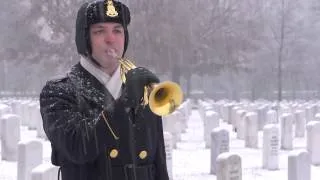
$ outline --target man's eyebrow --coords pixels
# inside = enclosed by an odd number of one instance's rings
[[[103,25],[96,25],[92,26],[92,28],[96,29],[105,28]],[[121,29],[124,27],[121,25],[117,25],[112,28],[116,29]]]
[[[95,25],[93,26],[91,27],[96,29],[99,28],[104,28],[104,26],[100,25]]]
[[[117,25],[113,28],[118,28],[116,29],[120,28],[123,28],[122,25]]]

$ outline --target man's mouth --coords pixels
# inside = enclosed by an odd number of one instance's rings
[[[106,52],[109,56],[111,56],[115,58],[117,58],[117,54],[115,50],[111,48],[109,49],[107,49]]]

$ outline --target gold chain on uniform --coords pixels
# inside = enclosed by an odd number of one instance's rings
[[[117,136],[116,135],[112,129],[109,123],[108,122],[108,121],[103,112],[103,110],[101,113],[103,118],[107,125],[115,140],[118,140],[120,138]]]

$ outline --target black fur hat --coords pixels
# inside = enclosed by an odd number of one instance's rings
[[[124,27],[125,39],[123,56],[127,49],[129,41],[129,36],[128,32],[127,27],[130,23],[131,20],[129,8],[127,6],[120,2],[112,0],[97,0],[99,1],[94,1],[90,3],[88,2],[84,3],[79,9],[77,14],[75,40],[78,53],[87,57],[91,57],[91,48],[89,36],[89,29],[90,25],[97,23],[106,22],[114,22],[119,23]],[[108,3],[110,5],[111,2],[111,6],[108,7]]]

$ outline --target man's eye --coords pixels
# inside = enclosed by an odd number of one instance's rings
[[[94,31],[94,34],[99,34],[103,33],[103,30],[97,30],[99,31]]]
[[[115,29],[114,32],[117,33],[122,33],[122,30],[118,29]]]

